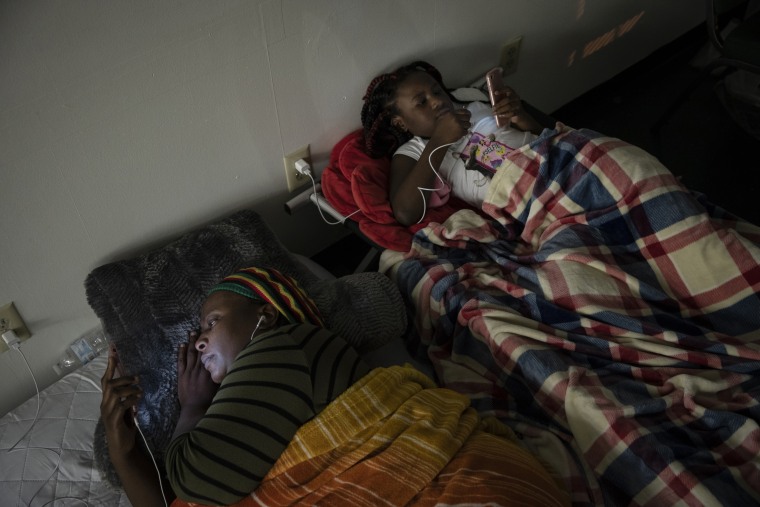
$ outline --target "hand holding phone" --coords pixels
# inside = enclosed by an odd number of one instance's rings
[[[108,344],[108,353],[109,367],[107,368],[102,380],[103,384],[103,392],[105,398],[107,389],[105,384],[112,384],[113,381],[117,381],[122,378],[127,376],[124,371],[124,367],[119,359],[119,355],[114,342],[110,341]],[[128,385],[121,382],[117,382],[117,386],[112,386],[108,388],[109,396],[118,396],[120,402],[124,400],[125,396],[117,391],[111,391],[111,389],[122,389]],[[137,414],[137,407],[133,405],[130,411],[133,419]],[[113,369],[109,371],[109,369],[113,363]],[[139,389],[136,383],[135,386]]]
[[[505,86],[504,86],[501,67],[496,67],[487,72],[486,77],[486,82],[490,101],[492,106],[495,106],[497,101],[500,97],[500,93],[504,90]],[[498,127],[508,126],[510,119],[504,115],[494,115]]]
[[[115,362],[115,369],[117,376],[116,378],[120,377],[125,376],[125,372],[123,370],[116,347],[114,342],[109,342],[109,355],[114,358]]]

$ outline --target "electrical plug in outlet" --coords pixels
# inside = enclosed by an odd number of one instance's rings
[[[298,149],[284,157],[284,166],[286,177],[288,191],[291,192],[311,182],[310,178],[298,172],[295,164],[301,158],[311,165],[310,145],[307,145]]]
[[[1,334],[13,329],[19,340],[19,341],[23,341],[31,337],[31,334],[22,319],[13,302],[0,306],[0,330],[2,330]],[[0,340],[0,353],[5,352],[8,348],[4,340]]]
[[[514,73],[517,69],[519,59],[519,55],[521,46],[522,36],[518,36],[504,43],[501,48],[500,57],[500,67],[502,67],[502,75],[505,76]]]

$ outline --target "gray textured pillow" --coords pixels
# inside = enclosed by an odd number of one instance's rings
[[[256,212],[245,210],[189,233],[163,247],[133,258],[110,263],[93,270],[84,281],[88,302],[101,321],[106,335],[116,347],[126,373],[139,375],[144,394],[138,413],[138,421],[157,460],[163,463],[163,453],[170,441],[179,412],[176,391],[176,351],[179,344],[187,340],[188,331],[198,328],[198,311],[209,289],[225,276],[243,266],[255,265],[273,267],[298,280],[315,301],[330,328],[351,343],[361,352],[373,350],[395,337],[401,336],[407,325],[401,296],[393,283],[380,273],[364,273],[327,281],[319,279],[291,257]],[[103,427],[99,422],[95,435],[96,465],[112,484],[118,486],[119,482],[108,458]]]

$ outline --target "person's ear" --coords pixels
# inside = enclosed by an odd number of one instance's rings
[[[406,132],[407,130],[405,123],[401,117],[397,115],[393,117],[391,121],[391,125],[400,130]]]
[[[263,317],[260,327],[262,330],[274,328],[277,324],[279,319],[280,313],[271,303],[266,303],[261,305],[259,309],[259,316],[257,318]]]

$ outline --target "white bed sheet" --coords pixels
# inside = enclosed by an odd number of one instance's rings
[[[108,354],[102,354],[83,367],[67,375],[41,392],[39,414],[33,428],[26,433],[34,420],[37,404],[35,395],[0,419],[0,506],[93,506],[126,507],[131,506],[125,494],[109,485],[94,465],[93,435],[99,416],[101,394],[100,379],[105,369]],[[10,450],[20,438],[20,442]]]

